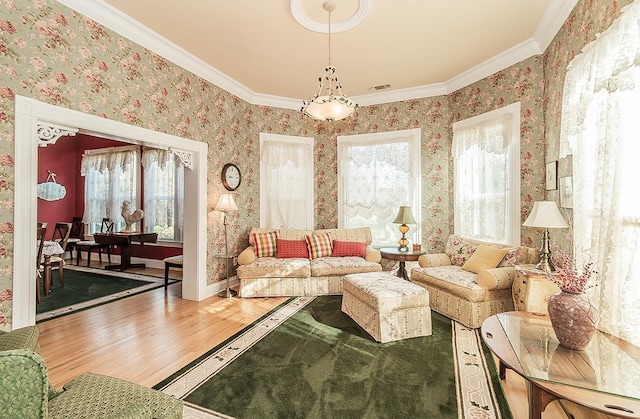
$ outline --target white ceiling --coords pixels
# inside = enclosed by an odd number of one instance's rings
[[[531,56],[542,53],[576,4],[577,0],[334,0],[337,8],[332,14],[331,59],[343,86],[343,92],[361,105],[389,102],[449,93]],[[251,103],[299,109],[302,101],[317,92],[319,79],[328,63],[327,13],[322,7],[324,0],[184,0],[177,1],[138,0],[57,0],[68,6],[186,68]],[[309,30],[298,23],[292,12],[292,4],[298,19],[325,29],[325,33]],[[355,16],[362,19],[359,25],[342,32],[336,32]],[[390,84],[389,89],[377,91],[371,87]]]

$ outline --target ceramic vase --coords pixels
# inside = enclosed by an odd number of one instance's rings
[[[548,305],[548,310],[553,329],[561,345],[567,348],[575,350],[584,350],[587,346],[595,333],[595,325],[598,319],[598,314],[596,310],[590,303],[585,293],[573,293],[565,291],[560,292],[551,296]]]

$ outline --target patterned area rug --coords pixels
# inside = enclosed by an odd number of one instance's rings
[[[164,279],[158,277],[122,272],[68,265],[64,267],[65,288],[60,287],[57,270],[52,271],[52,291],[50,295],[45,297],[42,289],[42,302],[37,305],[36,322],[48,320],[89,308],[165,286]],[[170,285],[177,280],[169,280]]]
[[[333,417],[348,418],[414,417],[429,418],[511,418],[493,362],[487,363],[489,355],[483,348],[478,331],[465,327],[433,312],[433,336],[379,344],[340,310],[341,297],[297,297],[282,305],[254,324],[155,387],[185,401],[185,418],[237,417],[242,418],[258,417],[317,418]]]

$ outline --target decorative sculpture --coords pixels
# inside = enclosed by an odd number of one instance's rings
[[[131,226],[142,219],[144,216],[143,210],[137,209],[131,213],[130,206],[130,201],[125,200],[122,205],[121,210],[121,214],[124,219],[126,226],[123,231],[132,231]]]

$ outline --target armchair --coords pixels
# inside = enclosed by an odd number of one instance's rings
[[[9,332],[0,332],[0,410],[0,416],[15,418],[168,418],[181,418],[183,410],[181,401],[161,392],[117,378],[91,373],[84,373],[69,382],[61,389],[55,389],[50,386],[46,364],[38,352],[38,330],[34,325]]]

